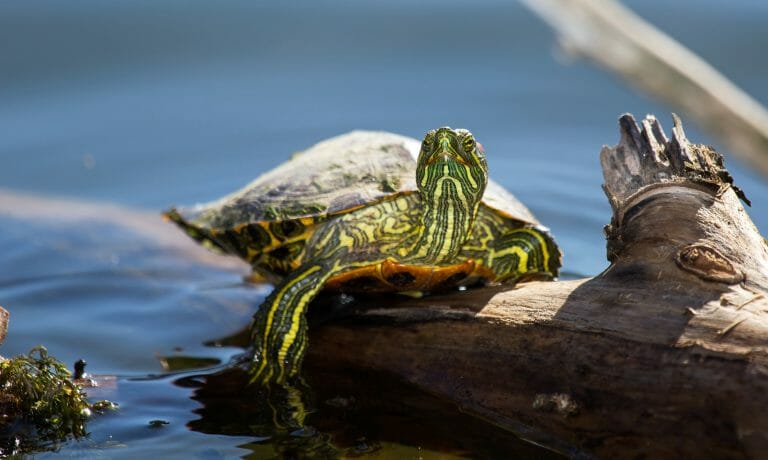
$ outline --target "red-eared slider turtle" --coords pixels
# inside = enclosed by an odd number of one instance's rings
[[[186,210],[170,209],[165,215],[202,244],[242,257],[252,265],[255,276],[277,284],[256,314],[251,328],[255,355],[251,370],[253,383],[283,382],[298,372],[307,344],[306,307],[322,288],[346,292],[378,292],[433,291],[462,285],[528,278],[554,279],[560,266],[560,252],[549,234],[523,205],[501,187],[488,179],[485,153],[469,131],[444,127],[428,132],[420,146],[414,139],[383,132],[354,132],[319,143],[235,193],[217,201]]]

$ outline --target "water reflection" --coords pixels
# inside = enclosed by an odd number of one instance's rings
[[[356,456],[377,452],[385,458],[399,458],[403,455],[436,456],[443,458],[564,458],[559,455],[524,442],[505,430],[459,412],[452,404],[423,393],[380,373],[350,369],[341,372],[315,368],[306,362],[306,381],[312,384],[302,388],[303,398],[307,410],[306,425],[293,431],[281,418],[279,404],[285,402],[286,394],[248,385],[248,375],[244,367],[234,366],[215,374],[182,378],[175,381],[177,385],[194,388],[193,398],[203,405],[194,412],[201,417],[188,423],[191,429],[205,433],[239,436],[253,436],[253,441],[239,445],[252,451],[244,458],[302,458],[306,457],[329,458]],[[289,400],[297,395],[288,395]]]

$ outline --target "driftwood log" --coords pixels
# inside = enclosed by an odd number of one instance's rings
[[[512,289],[470,290],[463,294],[404,301],[379,309],[373,303],[352,317],[312,328],[309,361],[314,366],[363,367],[388,372],[418,387],[451,400],[464,410],[516,430],[523,436],[571,454],[577,451],[603,458],[766,458],[768,454],[768,319],[768,250],[739,200],[745,198],[723,166],[721,156],[708,147],[688,142],[677,117],[669,140],[654,117],[647,117],[639,127],[629,114],[620,119],[621,141],[601,151],[606,193],[613,209],[612,221],[606,228],[609,269],[592,279],[547,283],[525,283]]]

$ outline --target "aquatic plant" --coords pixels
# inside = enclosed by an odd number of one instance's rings
[[[49,355],[45,347],[39,346],[32,349],[28,354],[19,356],[0,362],[0,455],[9,455],[54,447],[59,442],[71,437],[78,438],[86,435],[85,422],[91,412],[91,408],[81,387],[72,381],[70,372],[65,365],[55,358]]]

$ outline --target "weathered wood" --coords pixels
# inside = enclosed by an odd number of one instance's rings
[[[764,456],[768,445],[768,384],[768,302],[766,298],[768,258],[765,243],[745,212],[717,153],[706,147],[688,142],[677,119],[669,141],[654,118],[646,118],[640,130],[629,115],[621,118],[621,143],[600,153],[606,180],[605,189],[615,213],[607,228],[609,268],[594,279],[551,283],[529,283],[510,290],[471,290],[459,295],[432,297],[420,301],[370,302],[356,316],[312,329],[309,361],[315,365],[365,367],[390,372],[421,388],[453,400],[465,410],[517,429],[512,419],[533,429],[525,434],[547,443],[545,432],[583,451],[607,458],[646,456],[650,458],[687,457],[736,458]]]

